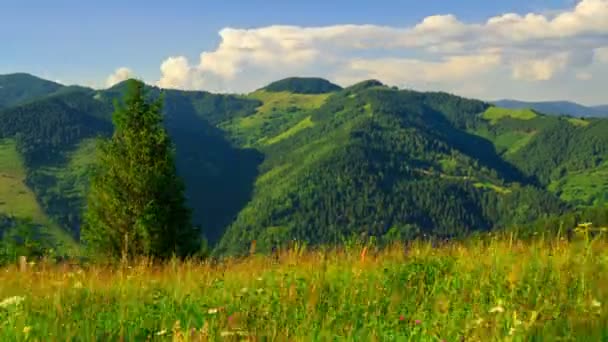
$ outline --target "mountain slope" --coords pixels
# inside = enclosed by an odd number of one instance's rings
[[[179,174],[185,179],[189,205],[194,209],[194,222],[201,225],[211,243],[217,243],[217,253],[241,253],[255,239],[261,251],[297,238],[313,244],[339,242],[344,238],[361,234],[407,238],[427,234],[448,237],[468,232],[527,222],[546,215],[554,215],[574,206],[604,206],[607,202],[604,182],[608,155],[606,136],[608,120],[549,116],[533,110],[513,110],[440,92],[417,92],[390,88],[375,80],[364,81],[347,88],[324,89],[326,80],[293,79],[243,96],[213,94],[205,92],[165,90],[165,125],[176,146],[176,160]],[[13,143],[14,155],[23,160],[25,185],[34,195],[46,218],[78,236],[80,217],[95,151],[95,138],[111,135],[112,102],[121,97],[125,89],[122,83],[105,90],[67,87],[29,102],[0,110],[0,140]],[[150,98],[160,96],[160,88],[147,87]],[[15,201],[11,197],[0,192],[0,202]]]
[[[394,90],[375,84],[366,83],[353,86],[333,95],[319,108],[311,112],[309,126],[274,144],[260,148],[266,154],[252,199],[240,213],[218,246],[220,253],[237,253],[244,250],[250,241],[256,240],[259,249],[268,250],[273,246],[295,239],[315,244],[340,242],[342,238],[363,233],[378,236],[389,233],[411,238],[423,233],[442,236],[453,236],[467,231],[488,229],[501,222],[527,221],[543,213],[558,213],[564,208],[557,198],[537,188],[508,183],[522,178],[497,156],[489,142],[457,129],[455,125],[464,116],[473,118],[489,106],[479,101],[470,101],[439,93],[420,93]]]
[[[63,86],[57,83],[48,81],[25,73],[15,73],[17,74],[0,75],[0,109],[8,107],[47,95],[51,94],[60,90]]]
[[[590,107],[567,101],[553,101],[533,102],[529,102],[513,100],[500,100],[493,103],[500,107],[512,109],[523,109],[530,108],[543,113],[557,115],[567,115],[577,117],[608,117],[608,106],[600,106]]]

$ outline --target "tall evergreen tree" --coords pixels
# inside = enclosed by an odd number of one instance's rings
[[[142,255],[157,258],[167,258],[174,254],[184,256],[197,250],[200,234],[191,224],[191,212],[185,205],[184,185],[176,172],[173,147],[169,137],[162,124],[162,97],[153,102],[146,102],[143,83],[135,80],[130,80],[123,104],[115,103],[116,110],[113,115],[114,133],[111,139],[101,142],[96,172],[93,177],[87,200],[81,239],[94,251],[113,256],[133,257]]]

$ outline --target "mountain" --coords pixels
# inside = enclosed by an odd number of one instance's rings
[[[333,92],[341,89],[341,87],[321,78],[312,78],[293,77],[280,80],[272,83],[261,89],[270,92],[288,92],[296,94],[320,94]]]
[[[16,74],[0,75],[0,109],[21,103],[59,91],[63,86],[57,83],[41,79],[31,75],[23,73],[14,73]]]
[[[500,107],[512,109],[521,109],[530,108],[543,113],[557,115],[567,115],[577,117],[608,117],[608,105],[591,107],[581,105],[573,102],[563,101],[528,102],[513,100],[501,100],[493,102],[494,104]]]
[[[423,234],[448,237],[474,231],[527,223],[538,218],[557,215],[577,207],[604,207],[608,198],[608,120],[549,116],[530,109],[509,109],[440,92],[418,92],[391,88],[371,79],[343,89],[321,79],[293,78],[282,80],[247,95],[214,94],[198,91],[164,90],[165,125],[176,146],[177,167],[186,184],[188,203],[194,210],[194,223],[201,225],[217,253],[239,254],[255,239],[263,252],[294,239],[314,244],[338,242],[360,234],[409,238]],[[64,89],[0,111],[0,212],[20,218],[33,217],[37,223],[58,225],[78,239],[80,216],[95,153],[95,138],[111,135],[112,102],[120,98],[126,89],[123,83],[106,90],[79,88]],[[161,88],[147,87],[149,97],[159,97]]]
[[[596,106],[592,107],[595,111],[599,113],[603,113],[603,116],[608,116],[608,105],[599,105],[601,106]]]

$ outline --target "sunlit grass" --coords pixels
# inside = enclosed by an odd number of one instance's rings
[[[483,118],[490,121],[491,124],[495,124],[502,119],[507,117],[522,120],[530,120],[538,116],[533,110],[529,109],[510,109],[498,107],[489,107],[482,115]]]
[[[0,272],[0,340],[72,340],[165,340],[198,341],[244,338],[248,340],[305,341],[323,340],[382,341],[390,340],[437,341],[473,341],[574,340],[601,341],[608,336],[605,305],[608,299],[608,257],[605,252],[608,243],[598,240],[588,243],[562,240],[526,242],[502,237],[448,244],[438,248],[422,242],[406,246],[398,245],[379,251],[372,247],[360,246],[326,252],[293,248],[274,257],[253,256],[243,259],[226,260],[218,264],[190,262],[173,262],[159,267],[140,262],[128,267],[109,266],[73,267],[39,264],[24,273],[10,266]]]

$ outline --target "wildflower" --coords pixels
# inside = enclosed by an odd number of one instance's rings
[[[21,302],[25,300],[25,298],[20,296],[14,296],[5,299],[1,302],[0,303],[0,308],[6,308],[11,306],[20,304]]]
[[[218,309],[216,308],[212,308],[208,310],[208,314],[216,314],[218,311]]]
[[[601,302],[598,301],[594,299],[591,304],[592,307],[597,308],[601,307]]]
[[[259,294],[260,294],[264,292],[264,289],[260,288],[255,291]]]
[[[157,336],[162,336],[166,334],[167,334],[167,330],[165,329],[162,330],[156,333]]]
[[[25,326],[23,329],[23,333],[26,334],[27,334],[31,331],[31,327],[29,326]]]
[[[420,325],[422,323],[421,320],[415,320],[415,324],[418,325]]]
[[[494,307],[489,310],[490,313],[500,313],[504,312],[504,308],[502,306],[498,305],[499,306]]]
[[[405,316],[404,315],[400,315],[399,320],[400,321],[404,321],[405,320]]]

